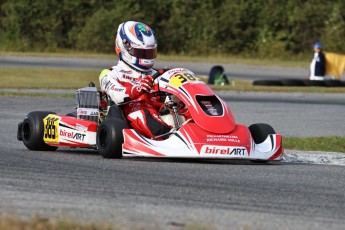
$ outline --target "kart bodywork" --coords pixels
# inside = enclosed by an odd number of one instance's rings
[[[154,93],[158,93],[166,98],[165,103],[170,113],[162,115],[162,119],[174,127],[170,132],[152,139],[146,137],[129,127],[120,107],[115,105],[104,107],[102,101],[106,97],[94,87],[83,88],[77,91],[77,113],[66,115],[59,115],[49,112],[31,112],[18,126],[18,140],[22,140],[29,149],[36,150],[53,150],[59,147],[80,147],[97,149],[101,155],[107,158],[120,158],[128,154],[146,157],[193,158],[228,159],[244,159],[256,161],[264,161],[281,160],[284,154],[281,135],[276,133],[269,124],[254,124],[248,127],[240,124],[236,124],[228,104],[224,101],[206,84],[195,76],[191,71],[181,68],[175,68],[167,71],[156,79],[156,85]],[[191,115],[186,120],[179,112],[181,102]]]

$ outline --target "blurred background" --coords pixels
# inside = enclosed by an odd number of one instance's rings
[[[159,46],[159,54],[202,56],[215,55],[238,55],[243,57],[260,58],[271,58],[304,59],[312,55],[312,44],[317,40],[322,41],[326,50],[332,52],[345,53],[344,39],[345,35],[345,0],[326,1],[310,0],[291,0],[287,1],[271,0],[149,0],[142,1],[130,0],[51,0],[47,1],[35,0],[0,0],[0,51],[39,52],[68,52],[72,51],[110,54],[114,52],[114,36],[119,24],[127,20],[142,21],[155,30]]]

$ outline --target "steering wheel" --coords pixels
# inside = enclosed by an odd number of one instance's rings
[[[156,70],[158,71],[156,73],[152,75],[153,80],[157,79],[160,75],[164,74],[166,71],[171,70],[167,68],[163,68],[165,69]]]

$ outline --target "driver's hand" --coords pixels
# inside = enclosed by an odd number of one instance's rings
[[[139,86],[136,87],[139,87],[138,91],[142,91],[142,93],[145,92],[150,92],[151,89],[153,85],[153,81],[154,81],[152,77],[152,76],[149,75],[145,77],[145,78],[140,81]]]
[[[139,85],[135,86],[133,86],[132,91],[133,98],[136,98],[142,94],[146,92],[150,92],[151,89],[153,85],[153,80],[152,76],[148,75],[139,82]]]

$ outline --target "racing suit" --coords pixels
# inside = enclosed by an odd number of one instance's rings
[[[151,94],[147,94],[143,91],[140,91],[140,84],[144,79],[148,77],[152,79],[151,76],[157,71],[152,69],[145,73],[134,70],[121,60],[120,60],[117,65],[102,71],[99,77],[101,90],[106,92],[106,93],[115,103],[123,108],[124,114],[130,126],[143,135],[150,138],[169,132],[172,127],[163,122],[159,117],[157,109],[165,104],[159,101],[159,97]]]

